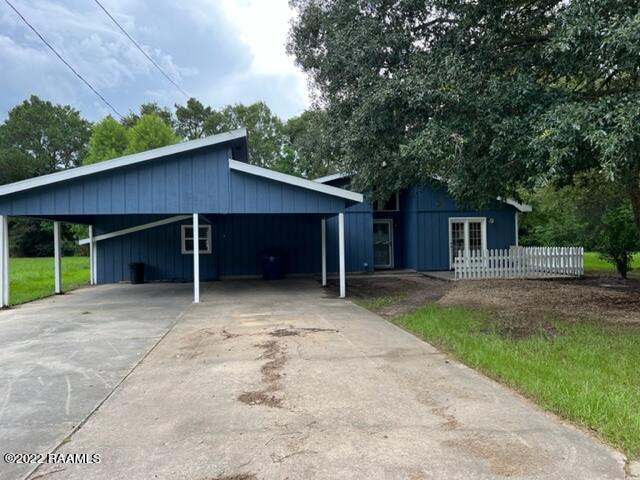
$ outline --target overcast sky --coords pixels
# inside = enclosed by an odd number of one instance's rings
[[[286,54],[284,46],[292,13],[285,0],[100,0],[107,9],[183,89],[206,104],[216,107],[238,102],[247,103],[263,100],[279,115],[285,119],[298,114],[309,104],[305,77]],[[168,106],[186,101],[184,96],[164,78],[117,28],[93,0],[13,0],[11,1],[54,47],[122,113],[137,109],[141,103],[153,101]],[[0,118],[4,119],[8,110],[32,94],[55,102],[70,104],[79,109],[86,118],[95,120],[109,113],[108,108],[60,62],[5,3],[0,2]]]

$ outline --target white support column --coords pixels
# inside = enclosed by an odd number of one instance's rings
[[[60,228],[61,226],[59,221],[53,221],[54,243],[54,285],[55,283],[54,291],[57,295],[62,293],[61,270],[61,241]]]
[[[344,217],[344,213],[340,212],[338,216],[339,244],[339,272],[340,294],[340,298],[346,298],[346,286],[345,263],[345,236]]]
[[[8,216],[0,216],[0,308],[9,306],[9,247],[8,224]]]
[[[326,219],[323,217],[321,220],[321,253],[322,261],[322,286],[325,287],[327,283],[327,275],[326,252]]]
[[[90,284],[95,285],[96,283],[95,278],[96,280],[95,255],[95,244],[93,232],[93,226],[90,225],[88,230],[89,238],[89,249],[90,271]]]
[[[514,214],[515,226],[515,246],[519,246],[519,225],[518,212],[515,212]]]
[[[200,303],[200,292],[199,251],[199,217],[197,213],[193,213],[193,274],[194,278],[193,282],[194,288],[194,303]]]

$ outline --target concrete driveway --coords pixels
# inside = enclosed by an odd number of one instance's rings
[[[66,295],[53,297],[0,312],[0,480],[21,478],[36,466],[4,463],[1,456],[7,453],[46,453],[56,446],[105,399],[152,345],[165,333],[190,303],[190,286],[156,285],[127,286],[113,285],[78,290]]]
[[[308,479],[490,479],[507,477],[533,479],[624,479],[623,460],[618,453],[540,410],[507,389],[448,358],[420,340],[347,301],[326,297],[314,281],[303,280],[274,282],[221,282],[206,287],[202,304],[190,307],[170,332],[58,452],[101,454],[101,463],[86,465],[48,465],[35,473],[53,479],[188,479],[193,480]],[[160,302],[165,287],[157,285]]]

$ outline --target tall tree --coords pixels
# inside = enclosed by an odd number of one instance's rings
[[[61,170],[79,165],[85,154],[90,134],[91,124],[80,116],[78,111],[67,105],[57,105],[32,95],[28,100],[10,110],[7,119],[0,127],[0,184],[16,181]]]
[[[156,115],[172,128],[175,126],[175,121],[173,113],[168,107],[161,107],[155,102],[148,102],[141,105],[138,114],[132,112],[124,116],[121,120],[122,124],[128,127],[132,127],[143,115]]]
[[[143,114],[127,132],[128,141],[128,145],[124,153],[129,154],[135,153],[177,143],[181,140],[174,131],[162,118],[155,114]]]
[[[210,133],[207,129],[207,123],[214,112],[212,108],[208,106],[205,107],[201,102],[194,98],[190,98],[184,106],[177,104],[175,105],[176,111],[176,131],[181,138],[191,140],[203,137]]]
[[[314,109],[303,112],[300,116],[290,118],[284,125],[284,133],[286,137],[285,157],[287,158],[289,172],[311,179],[333,173],[339,166],[335,153],[336,147],[329,132],[327,114],[322,110]]]
[[[93,125],[92,132],[89,142],[88,154],[83,162],[85,164],[89,164],[118,157],[124,154],[128,147],[129,140],[126,127],[109,115]]]
[[[282,122],[278,116],[274,114],[264,102],[258,102],[248,105],[238,104],[226,106],[220,112],[212,112],[205,124],[205,130],[212,134],[243,127],[247,128],[250,134],[249,149],[249,159],[251,163],[261,166],[283,171],[289,170],[287,162],[283,155],[285,144]]]
[[[353,0],[292,0],[298,14],[292,26],[289,48],[315,85],[319,103],[327,109],[344,168],[354,172],[357,186],[381,195],[434,175],[446,178],[451,192],[461,201],[481,205],[500,196],[517,196],[519,186],[536,184],[543,178],[565,183],[578,172],[599,169],[613,179],[633,203],[636,221],[640,229],[640,52],[640,18],[638,0],[501,0],[489,2],[463,2],[456,0]]]

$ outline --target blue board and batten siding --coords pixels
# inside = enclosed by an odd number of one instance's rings
[[[176,214],[196,212],[211,213],[334,213],[345,208],[345,201],[339,198],[239,172],[229,170],[228,161],[231,149],[221,148],[179,154],[131,166],[91,175],[15,194],[0,197],[0,212],[10,215],[49,217],[58,216],[70,217],[123,214]]]
[[[372,232],[374,219],[388,219],[392,221],[394,246],[394,267],[424,271],[449,269],[449,219],[456,217],[483,217],[487,219],[487,248],[507,248],[515,244],[515,219],[516,209],[508,204],[498,202],[488,210],[468,210],[458,207],[443,185],[434,182],[423,186],[410,188],[400,194],[400,210],[391,212],[373,211],[371,204],[367,202],[348,208],[345,215],[347,257],[346,262],[347,271],[356,272],[369,271],[373,270],[373,245]],[[328,223],[328,236],[333,239],[337,234],[337,219],[331,219]],[[337,259],[330,254],[329,259],[329,268],[333,271],[337,271]],[[337,241],[333,241],[332,248],[337,248]]]
[[[345,211],[346,270],[353,272],[372,272],[374,265],[373,224],[376,219],[391,219],[393,226],[395,267],[419,270],[445,270],[449,268],[448,222],[451,217],[487,217],[487,248],[505,248],[515,243],[515,208],[499,202],[490,210],[468,211],[459,209],[444,187],[436,182],[401,192],[399,212],[374,212],[369,203],[355,204],[340,197],[231,169],[228,163],[238,145],[226,143],[174,154],[138,163],[0,196],[0,214],[55,219],[93,225],[98,235],[180,214],[201,213],[203,224],[212,224],[212,253],[200,255],[201,278],[207,280],[236,275],[257,275],[261,273],[261,253],[269,251],[281,251],[286,274],[317,273],[321,270],[321,245],[320,220],[327,217],[327,259],[329,272],[338,271],[338,212]],[[103,283],[129,279],[128,265],[132,262],[145,262],[147,280],[163,280],[190,281],[193,277],[193,257],[181,254],[181,225],[191,223],[186,220],[98,242],[98,282]]]
[[[312,215],[202,215],[200,224],[212,226],[212,254],[200,254],[200,271],[202,280],[214,280],[225,276],[258,275],[262,273],[261,256],[263,252],[279,251],[282,255],[284,271],[290,274],[319,272],[321,267],[321,245],[320,216]],[[149,281],[166,280],[174,282],[193,279],[193,255],[181,253],[181,225],[191,225],[190,221],[186,220],[102,241],[98,245],[98,283],[111,283],[129,279],[128,264],[134,262],[142,262],[146,264],[145,278]],[[158,217],[148,216],[128,216],[126,222],[120,217],[101,218],[96,233],[100,234],[131,226],[154,221]]]
[[[515,218],[516,210],[513,206],[500,202],[485,210],[468,210],[458,206],[442,185],[435,183],[409,189],[401,197],[401,208],[405,225],[405,267],[423,271],[449,269],[449,219],[457,217],[475,217],[486,218],[487,249],[507,248],[515,244]]]
[[[202,213],[202,224],[212,224],[212,254],[201,254],[200,270],[203,281],[229,275],[259,275],[262,271],[261,254],[266,251],[280,250],[286,273],[315,273],[321,270],[321,218],[335,215],[352,203],[338,197],[229,169],[229,158],[234,153],[229,144],[186,152],[85,176],[0,197],[0,214],[56,219],[93,225],[96,236],[180,214]],[[129,278],[128,264],[134,262],[145,262],[147,280],[175,280],[190,281],[193,277],[193,256],[181,254],[181,224],[191,223],[186,220],[100,241],[97,246],[98,283],[118,282]]]

